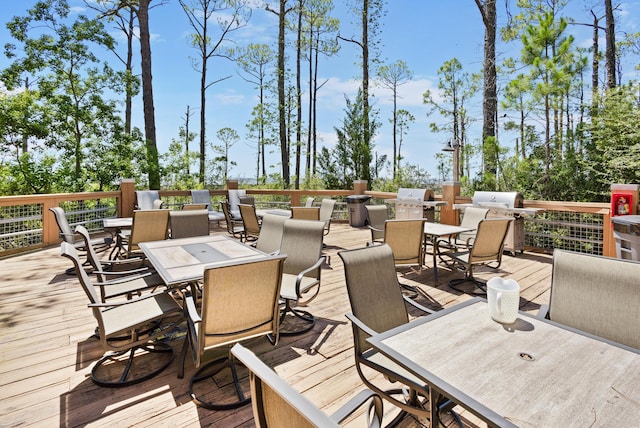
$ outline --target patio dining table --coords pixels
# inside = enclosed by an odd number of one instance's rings
[[[434,280],[437,284],[438,278],[438,270],[437,259],[439,255],[439,251],[438,240],[444,237],[451,236],[455,236],[461,233],[473,231],[475,229],[465,227],[429,222],[424,222],[425,248],[427,241],[431,241],[433,248],[432,252],[433,256],[433,266]]]
[[[203,279],[205,267],[223,264],[231,260],[248,261],[267,257],[268,255],[253,247],[244,244],[230,237],[222,235],[209,235],[204,236],[139,243],[139,246],[165,283],[169,288]]]
[[[374,348],[418,377],[430,386],[433,415],[437,410],[434,403],[440,402],[440,396],[446,396],[482,419],[490,426],[510,427],[521,426],[532,427],[637,426],[640,419],[640,350],[628,347],[543,319],[521,313],[514,324],[504,325],[490,319],[486,300],[476,298],[368,338]]]

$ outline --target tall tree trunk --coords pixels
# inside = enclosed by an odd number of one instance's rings
[[[496,120],[498,104],[497,97],[496,58],[495,50],[496,36],[496,0],[485,0],[484,3],[479,0],[475,0],[477,6],[481,14],[484,24],[485,29],[484,44],[484,67],[483,74],[484,78],[483,97],[483,126],[482,135],[483,147],[485,154],[484,159],[484,171],[494,174],[496,174],[497,159],[489,159],[486,154],[487,150],[486,143],[488,137],[495,137]],[[491,150],[492,156],[495,151]]]
[[[615,25],[611,0],[605,0],[606,28],[606,50],[605,54],[607,75],[607,87],[610,89],[616,87],[616,68],[615,35]]]
[[[300,185],[301,165],[301,151],[302,137],[301,133],[302,123],[302,100],[301,77],[301,62],[302,40],[302,19],[304,4],[304,0],[299,0],[298,21],[296,59],[296,90],[297,112],[296,135],[295,164],[295,179],[294,188],[299,189]]]
[[[598,42],[599,35],[599,18],[591,11],[593,18],[593,34],[592,47],[593,51],[592,62],[592,105],[595,109],[596,106],[599,83],[599,40]]]
[[[370,147],[370,141],[372,137],[370,134],[370,118],[369,95],[369,47],[368,40],[369,0],[363,0],[362,27],[362,69],[363,107],[364,110],[363,125],[364,144]],[[368,162],[364,162],[363,167],[363,172],[362,177],[356,177],[357,179],[370,180],[370,166]]]
[[[126,33],[127,39],[127,54],[125,67],[126,67],[127,80],[125,102],[125,132],[128,136],[131,134],[132,122],[132,83],[131,79],[133,78],[133,41],[135,28],[134,21],[134,11],[130,6],[129,9],[128,29]]]
[[[189,105],[187,105],[187,108],[185,120],[185,151],[187,163],[187,175],[190,175],[190,167],[189,146],[189,138],[190,140],[189,132],[189,128],[190,118],[191,114]]]
[[[145,134],[149,181],[149,189],[160,189],[160,183],[159,164],[156,137],[155,118],[153,97],[152,80],[151,53],[149,27],[149,4],[151,0],[139,0],[137,12],[140,30],[141,65],[143,94],[143,104],[145,127]]]
[[[290,175],[287,139],[286,106],[285,81],[285,24],[287,11],[286,6],[287,0],[280,0],[279,11],[278,15],[279,19],[278,50],[278,66],[277,75],[278,98],[279,130],[282,170],[282,179],[286,189],[290,184]]]

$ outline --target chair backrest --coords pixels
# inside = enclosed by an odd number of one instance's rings
[[[640,350],[640,262],[584,254],[555,249],[553,256],[553,263],[549,315],[550,320],[620,343]]]
[[[60,237],[66,242],[73,244],[75,241],[74,234],[67,220],[66,215],[64,211],[61,207],[53,207],[49,209],[53,213],[60,232]]]
[[[181,207],[182,210],[208,210],[208,204],[206,203],[192,203],[190,204],[183,204]]]
[[[377,332],[382,332],[403,324],[409,321],[402,293],[397,276],[392,248],[384,244],[363,248],[338,252],[343,261],[347,289],[352,313],[368,326]],[[366,341],[367,337],[360,333],[359,329],[354,329],[356,353],[361,353],[372,347]]]
[[[212,204],[209,190],[205,189],[191,189],[192,204],[207,204],[208,210],[213,210],[213,204]]]
[[[422,266],[424,262],[423,252],[424,230],[425,219],[409,219],[407,220],[387,220],[385,223],[384,242],[390,247],[393,253],[396,265],[418,265]]]
[[[239,199],[239,205],[241,204],[245,204],[254,206],[255,208],[255,197],[253,196],[240,196]]]
[[[102,282],[107,279],[102,275],[103,272],[102,265],[95,249],[91,243],[91,238],[89,232],[83,225],[79,225],[75,227],[75,231],[82,239],[84,243],[84,247],[86,251],[87,259],[91,265],[93,269],[93,273],[97,274],[98,281]]]
[[[220,204],[223,213],[225,217],[225,221],[227,230],[228,233],[234,236],[236,236],[236,232],[234,229],[235,224],[233,219],[229,210],[229,203],[226,201],[221,201]]]
[[[291,207],[292,216],[291,217],[295,219],[312,220],[320,220],[320,207]]]
[[[280,249],[284,227],[284,223],[289,219],[283,215],[265,214],[263,217],[259,235],[256,244],[257,249],[266,253],[272,253]]]
[[[196,366],[200,364],[200,358],[205,350],[232,344],[238,341],[270,334],[277,340],[279,328],[279,302],[283,265],[286,255],[280,255],[252,261],[238,261],[218,266],[205,268],[202,289],[201,324],[197,332],[199,349],[195,350]]]
[[[169,211],[171,236],[172,239],[183,238],[198,236],[204,236],[209,235],[209,229],[208,212],[205,208],[198,210],[193,210]]]
[[[135,191],[136,197],[136,205],[138,210],[146,210],[157,209],[161,207],[154,207],[154,201],[160,200],[159,191],[155,190],[142,190],[140,191]]]
[[[490,210],[486,208],[474,207],[467,207],[464,211],[461,222],[460,226],[475,229],[474,231],[468,232],[464,232],[458,235],[458,240],[466,242],[473,244],[477,231],[478,223],[486,218]]]
[[[308,197],[305,202],[305,207],[312,207],[315,199],[314,197]]]
[[[261,228],[256,212],[254,205],[244,204],[239,204],[239,208],[246,236],[252,236],[257,238],[260,234]]]
[[[319,219],[324,222],[331,220],[336,203],[336,200],[330,199],[322,199],[320,207]]]
[[[101,303],[100,299],[92,282],[86,270],[82,268],[82,263],[79,258],[77,251],[73,245],[67,242],[61,242],[61,255],[71,260],[74,266],[77,277],[88,299],[90,304],[94,304]],[[98,330],[100,333],[101,342],[105,345],[107,340],[104,336],[105,329],[101,310],[97,307],[92,307],[93,314],[98,324]]]
[[[139,250],[138,243],[148,241],[155,241],[168,239],[169,217],[170,210],[156,209],[158,210],[138,210],[134,211],[133,216],[131,232],[128,242],[128,252]]]
[[[484,263],[492,261],[501,261],[502,255],[504,248],[504,243],[508,230],[510,224],[514,218],[490,218],[479,221],[478,225],[477,232],[473,247],[471,248],[469,256],[469,263]]]
[[[232,217],[239,219],[240,217],[239,209],[238,205],[240,204],[240,197],[246,197],[246,190],[242,189],[229,189],[228,192],[228,197],[229,211]]]
[[[388,209],[386,205],[366,205],[365,207],[368,213],[368,223],[370,227],[371,231],[372,241],[382,241],[384,238],[385,223],[388,218]]]
[[[337,427],[341,426],[288,384],[254,354],[237,343],[232,349],[233,354],[250,372],[252,404],[255,424],[258,428],[278,427],[286,425],[292,427]]]
[[[283,234],[280,249],[280,253],[289,255],[283,268],[285,273],[296,275],[313,265],[320,259],[322,250],[324,223],[319,221],[311,220],[303,220],[289,219],[284,223]],[[305,276],[320,278],[321,267],[305,274]]]

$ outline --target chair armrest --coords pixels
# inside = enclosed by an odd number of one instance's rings
[[[544,305],[541,305],[537,314],[536,313],[536,318],[539,319],[544,319],[548,317],[549,307],[550,306],[546,304],[542,304]]]
[[[321,256],[321,258],[317,259],[319,260],[311,266],[305,269],[298,274],[296,278],[296,293],[299,297],[300,293],[300,289],[299,289],[301,281],[302,281],[305,274],[321,267],[324,262],[325,258]]]
[[[366,389],[361,391],[344,405],[330,416],[332,420],[338,423],[342,422],[364,404],[371,399],[375,411],[373,416],[375,420],[369,421],[369,427],[377,427],[381,426],[383,414],[383,405],[381,397],[376,393],[368,389]]]
[[[297,278],[298,278],[299,281],[303,275],[307,273],[322,266],[324,262],[325,258],[321,257],[313,265],[305,269],[298,274]]]
[[[184,300],[185,304],[184,305],[184,313],[186,318],[194,324],[201,322],[202,320],[197,310],[195,300],[191,294],[187,294]]]
[[[372,329],[360,320],[354,315],[351,313],[344,314],[357,328],[361,330],[366,334],[370,336],[372,336],[378,334],[377,332]]]
[[[129,282],[139,279],[147,277],[153,275],[153,272],[146,272],[141,274],[133,275],[129,275],[121,278],[117,278],[110,280],[102,282],[95,282],[92,284],[99,286],[107,286]]]
[[[436,312],[416,302],[410,298],[404,295],[403,294],[403,299],[408,303],[417,309],[427,314],[432,314]]]
[[[148,268],[140,268],[140,269],[120,271],[102,271],[100,274],[102,275],[115,277],[118,276],[122,276],[123,278],[132,279],[141,278],[147,276],[146,271],[148,271]],[[110,280],[106,282],[110,282]]]
[[[374,227],[370,225],[367,225],[368,228],[373,231],[380,232],[384,232],[384,229],[379,229]]]
[[[116,302],[96,303],[91,303],[87,305],[90,308],[95,308],[93,307],[99,308],[103,307],[104,308],[117,307],[126,305],[134,303],[161,295],[165,294],[164,290],[159,292],[151,293],[136,297],[132,299],[122,300]]]

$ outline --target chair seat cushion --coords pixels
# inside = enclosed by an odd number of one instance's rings
[[[159,286],[164,286],[164,283],[162,279],[156,272],[152,274],[126,282],[104,286],[104,297],[109,298],[151,288],[155,288]]]
[[[282,279],[281,293],[280,294],[282,298],[290,300],[297,300],[299,296],[297,296],[296,291],[296,283],[297,275],[289,274],[284,273]],[[310,277],[303,277],[300,287],[300,293],[303,294],[314,286],[320,282],[316,278]]]
[[[214,211],[209,211],[208,217],[209,219],[209,221],[221,221],[225,220],[225,217],[223,213],[222,212]]]
[[[139,327],[147,324],[172,312],[181,311],[176,301],[167,294],[161,294],[129,304],[101,310],[105,328],[104,335],[107,337],[128,333],[130,329]]]

